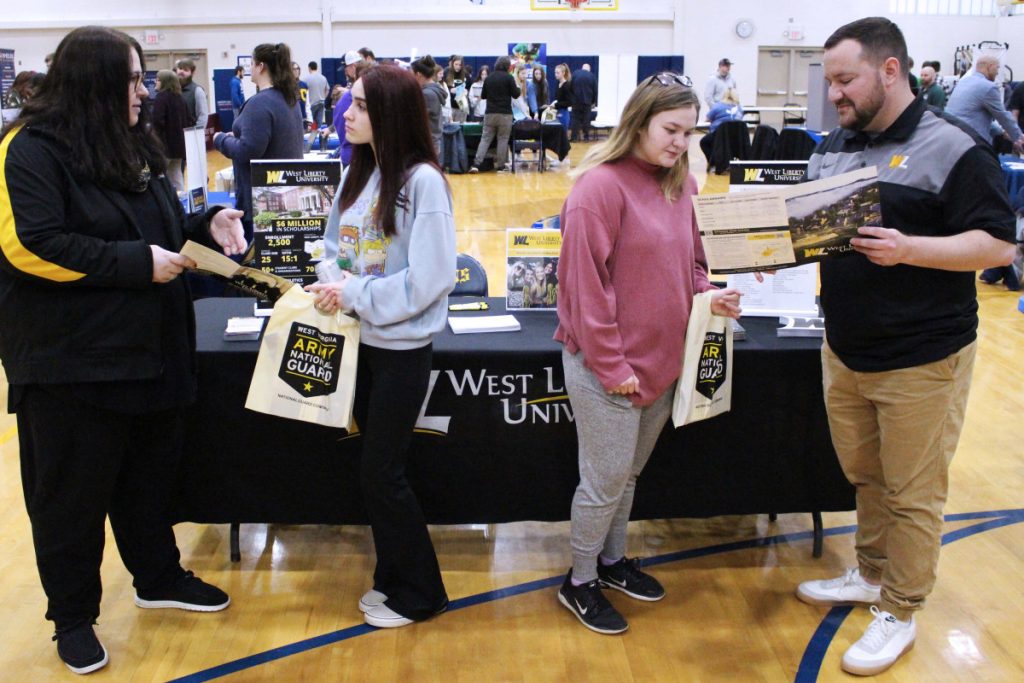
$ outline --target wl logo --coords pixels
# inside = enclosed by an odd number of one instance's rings
[[[523,246],[529,246],[528,241],[528,236],[522,235],[520,236],[513,236],[513,245],[516,246],[522,245]]]
[[[825,255],[825,248],[804,248],[804,257],[807,258],[816,257]]]
[[[282,184],[285,182],[284,177],[284,171],[279,170],[277,171],[272,171],[268,170],[266,173],[266,184]]]
[[[764,178],[762,176],[762,169],[758,168],[744,168],[744,182],[764,182]]]
[[[909,156],[895,154],[892,157],[889,164],[889,168],[895,169],[897,168],[904,169],[908,169],[907,164],[909,160]]]

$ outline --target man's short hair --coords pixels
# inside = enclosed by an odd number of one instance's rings
[[[316,71],[318,68],[317,64],[315,61],[311,61],[308,63],[308,67],[309,71]]]
[[[375,54],[371,49],[367,47],[363,47],[357,51],[361,56],[365,60],[375,60]]]
[[[905,40],[900,28],[886,17],[868,17],[846,24],[835,31],[825,42],[824,49],[829,50],[835,47],[844,40],[854,40],[860,44],[862,58],[876,65],[880,65],[890,57],[898,59],[901,72],[905,74],[909,72],[909,59]]]
[[[194,73],[196,69],[196,66],[193,60],[189,58],[183,58],[178,60],[175,64],[175,68],[183,68],[188,70]]]
[[[244,67],[240,65],[237,65],[235,69],[235,73],[236,75],[240,75],[244,74]]]

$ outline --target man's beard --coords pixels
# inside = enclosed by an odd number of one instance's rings
[[[872,91],[868,99],[859,106],[855,105],[851,100],[845,99],[836,104],[836,106],[847,105],[853,108],[855,120],[851,125],[844,125],[843,127],[858,131],[862,130],[873,121],[884,104],[885,96],[885,91],[880,76],[876,75],[876,86]]]

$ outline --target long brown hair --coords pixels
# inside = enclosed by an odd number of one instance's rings
[[[52,66],[37,93],[24,103],[19,118],[4,128],[1,139],[20,126],[35,127],[48,131],[69,149],[66,162],[77,176],[90,179],[100,185],[119,190],[126,190],[136,185],[144,162],[156,174],[167,167],[160,143],[150,129],[148,108],[143,105],[136,126],[128,126],[128,107],[131,51],[135,50],[145,73],[144,55],[138,42],[120,31],[100,26],[86,26],[71,30],[58,45]]]
[[[269,71],[273,87],[280,92],[289,107],[294,106],[298,100],[298,82],[292,70],[292,63],[289,46],[283,43],[275,44],[260,44],[254,48],[252,57],[254,61],[265,65]]]
[[[376,65],[367,69],[361,77],[374,143],[353,145],[351,165],[342,188],[339,204],[342,213],[353,205],[365,187],[375,168],[380,168],[380,187],[373,219],[387,237],[396,234],[396,214],[399,209],[408,210],[408,202],[401,192],[413,168],[420,164],[427,164],[441,173],[429,128],[426,107],[421,88],[412,74],[396,66]]]

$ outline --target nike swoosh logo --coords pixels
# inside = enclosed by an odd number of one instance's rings
[[[574,599],[574,602],[577,608],[581,615],[586,615],[586,612],[587,614],[589,608],[585,608],[577,601],[579,600]]]
[[[623,580],[619,581],[611,577],[606,578],[605,580],[615,584],[621,587],[625,587],[627,584],[627,580]]]

